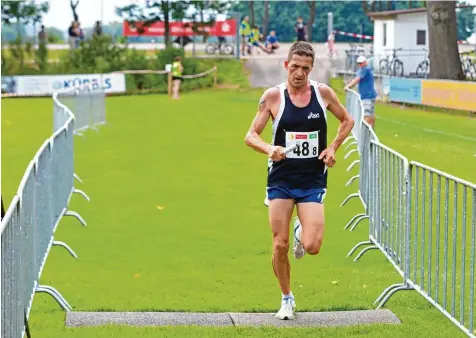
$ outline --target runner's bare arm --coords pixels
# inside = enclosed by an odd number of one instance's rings
[[[319,88],[322,96],[327,106],[327,109],[341,122],[338,131],[337,135],[329,147],[333,148],[334,152],[336,152],[351,131],[353,127],[355,122],[352,117],[344,106],[339,100],[336,94],[331,88],[326,85],[321,84]]]
[[[250,147],[257,151],[265,154],[269,154],[272,148],[270,144],[265,142],[260,136],[266,126],[269,119],[272,115],[272,111],[271,109],[273,105],[279,97],[280,93],[276,88],[270,88],[264,92],[260,100],[257,113],[246,135],[245,140],[246,144]]]

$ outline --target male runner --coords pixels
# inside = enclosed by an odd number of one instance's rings
[[[314,62],[314,50],[308,42],[296,42],[290,48],[287,60],[284,64],[288,74],[287,82],[266,90],[259,103],[258,111],[245,138],[246,144],[257,151],[269,155],[267,187],[267,198],[265,202],[269,207],[269,220],[273,238],[273,248],[272,263],[274,272],[279,282],[282,293],[281,307],[275,316],[279,319],[295,319],[295,302],[290,286],[290,265],[288,257],[289,241],[289,227],[295,203],[297,207],[298,218],[294,231],[294,246],[293,251],[295,258],[300,259],[306,252],[312,255],[318,254],[323,240],[324,224],[324,208],[323,204],[327,185],[327,168],[336,165],[335,153],[350,132],[354,124],[352,117],[338,99],[334,91],[326,85],[307,79]],[[331,144],[327,146],[327,121],[326,108],[340,121],[339,132]],[[270,117],[272,121],[273,136],[271,144],[265,143],[260,136]],[[300,146],[291,153],[285,154],[283,149],[291,147],[298,142]]]

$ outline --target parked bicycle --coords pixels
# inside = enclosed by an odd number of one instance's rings
[[[465,74],[466,78],[470,78],[472,80],[476,80],[476,58],[474,55],[470,55],[470,51],[465,53],[461,53],[460,56],[463,72]]]
[[[205,52],[210,55],[214,55],[218,50],[220,54],[231,55],[234,53],[234,48],[233,44],[227,43],[225,38],[223,37],[218,37],[218,43],[208,43],[205,47]]]
[[[397,76],[403,76],[404,71],[403,62],[397,58],[396,52],[404,49],[402,48],[398,48],[400,49],[393,49],[392,56],[388,56],[384,59],[381,60],[379,64],[379,70],[381,74]]]
[[[424,60],[424,61],[418,64],[416,71],[416,76],[420,78],[420,77],[425,78],[428,76],[429,72],[429,66],[430,62],[428,54],[427,53]],[[428,51],[427,49],[423,49],[425,52],[426,54]]]

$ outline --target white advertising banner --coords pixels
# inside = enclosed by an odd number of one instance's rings
[[[12,87],[8,92],[12,92],[16,94],[43,95],[49,95],[59,91],[65,91],[76,87],[87,86],[94,90],[100,89],[102,86],[106,93],[122,93],[126,92],[125,74],[81,74],[59,75],[22,76],[13,76],[12,79],[15,83],[14,90]]]

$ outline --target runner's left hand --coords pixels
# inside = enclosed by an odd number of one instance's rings
[[[334,166],[336,162],[335,157],[335,152],[333,148],[332,147],[329,147],[324,150],[324,152],[323,150],[319,156],[320,161],[322,158],[324,162],[327,167],[332,167]]]

